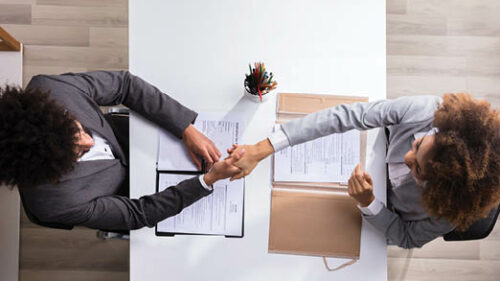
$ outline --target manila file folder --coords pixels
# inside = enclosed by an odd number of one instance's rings
[[[273,180],[271,195],[271,209],[268,251],[272,253],[276,253],[359,259],[360,254],[361,214],[354,199],[349,197],[346,184],[338,182],[281,182]],[[282,93],[278,97],[277,114],[277,123],[282,123],[314,112],[341,104],[367,101],[367,98],[342,96]],[[366,132],[360,132],[360,161],[364,167],[366,151]]]

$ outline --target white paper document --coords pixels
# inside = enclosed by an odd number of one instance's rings
[[[201,199],[190,206],[184,209],[177,215],[166,219],[157,224],[157,232],[179,233],[202,234],[237,236],[241,236],[243,229],[243,215],[244,183],[243,179],[230,182],[229,180],[222,180],[213,185],[214,190],[213,193]],[[186,179],[193,177],[193,175],[160,173],[159,178],[159,192],[171,186],[174,186]]]
[[[238,144],[241,139],[243,128],[242,118],[236,114],[216,113],[210,113],[204,112],[199,114],[194,124],[197,129],[214,142],[221,153],[223,160],[227,155],[226,149],[231,147],[234,144]],[[196,167],[188,153],[187,149],[182,141],[165,130],[161,130],[159,134],[158,164],[157,168],[161,171],[197,171]]]
[[[323,137],[304,143],[286,148],[274,154],[274,181],[291,182],[323,182],[346,183],[355,166],[360,162],[360,132],[356,130],[352,130],[341,134],[334,134]]]
[[[180,213],[157,224],[157,232],[204,234],[234,236],[243,236],[244,179],[231,182],[227,179],[216,182],[213,186],[213,193],[201,199],[185,209]],[[159,173],[158,192],[194,176],[181,173],[183,172],[198,171],[191,158],[183,142],[166,131],[160,131],[159,136],[158,163],[157,168]],[[199,131],[212,140],[222,154],[221,159],[224,159],[227,155],[226,149],[239,142],[243,131],[243,119],[236,114],[218,113],[199,113],[194,125]],[[169,171],[167,174],[161,171]]]

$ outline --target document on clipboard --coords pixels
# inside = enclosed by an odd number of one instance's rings
[[[336,182],[346,184],[352,171],[359,162],[360,156],[360,132],[356,130],[352,130],[341,134],[333,134],[290,147],[286,148],[274,154],[274,180],[278,182]]]
[[[221,235],[228,237],[243,237],[244,213],[244,179],[231,181],[227,179],[218,181],[214,184],[212,193],[189,206],[176,215],[159,222],[156,226],[156,236],[172,236],[176,234]],[[157,192],[161,191],[182,181],[202,174],[193,163],[183,142],[166,131],[160,131],[157,168]],[[222,159],[227,156],[226,148],[231,147],[232,144],[239,143],[243,129],[243,123],[242,118],[235,114],[219,113],[199,113],[194,126],[207,137],[212,140],[222,154]]]
[[[366,150],[366,132],[351,131],[341,134],[335,134],[291,147],[282,154],[276,153],[273,159],[273,179],[271,193],[271,203],[268,251],[272,253],[306,255],[342,258],[356,260],[360,257],[361,214],[354,200],[348,196],[346,182],[353,168],[360,162],[364,165]],[[367,101],[367,98],[329,95],[301,94],[281,93],[278,98],[277,113],[277,125],[311,113],[341,104]]]

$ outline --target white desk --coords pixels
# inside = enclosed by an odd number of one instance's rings
[[[243,80],[250,62],[263,61],[278,81],[278,92],[327,93],[369,96],[371,100],[386,98],[385,37],[385,1],[362,0],[288,1],[237,1],[233,0],[201,1],[131,0],[129,5],[130,21],[130,70],[168,93],[185,105],[197,111],[237,111],[244,114],[247,124],[243,137],[243,143],[254,143],[270,134],[275,118],[275,98],[259,105],[243,98]],[[246,179],[245,192],[245,231],[243,239],[202,236],[155,237],[154,230],[146,228],[131,232],[130,253],[130,277],[132,281],[147,280],[387,280],[386,246],[384,237],[368,224],[363,223],[361,247],[361,258],[356,264],[336,272],[327,272],[320,257],[268,254],[268,243],[271,160],[266,158]],[[155,167],[157,148],[156,127],[133,113],[131,123],[131,198],[155,192]],[[373,131],[369,133],[367,166],[374,179],[376,196],[385,200],[385,173],[383,140]],[[340,263],[338,259],[329,259],[331,266]]]

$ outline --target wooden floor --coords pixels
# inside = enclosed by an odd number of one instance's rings
[[[393,98],[406,95],[418,95],[422,94],[439,95],[448,92],[468,92],[477,97],[484,98],[500,109],[500,0],[387,0],[387,81],[388,97]],[[480,241],[462,242],[444,242],[441,238],[411,252],[395,247],[388,247],[388,279],[411,281],[437,280],[441,281],[450,280],[500,280],[500,223],[497,223],[495,230],[488,238]],[[408,254],[413,257],[407,260]]]
[[[24,44],[24,66],[23,81],[25,85],[34,74],[55,74],[67,72],[78,72],[102,69],[110,70],[121,69],[128,69],[128,0],[0,0],[0,25]],[[71,231],[42,228],[31,223],[22,215],[21,224],[20,251],[20,281],[27,281],[124,281],[129,279],[129,241],[118,240],[104,241],[96,237],[96,231],[83,228],[77,228]]]
[[[406,95],[423,94],[440,95],[446,92],[467,91],[478,97],[483,97],[500,109],[500,15],[500,0],[387,0],[387,81],[388,97],[392,98]],[[128,69],[128,21],[127,0],[0,0],[0,24],[25,45],[24,80],[25,85],[34,74],[44,73],[76,72],[100,69]],[[32,224],[23,216],[21,223],[21,280],[87,280],[128,280],[128,242],[119,240],[105,241],[97,239],[94,231],[82,228],[71,231],[56,230],[38,227]],[[411,252],[389,246],[388,257],[388,280],[500,280],[500,222],[487,240],[453,243],[436,240],[420,249]]]

